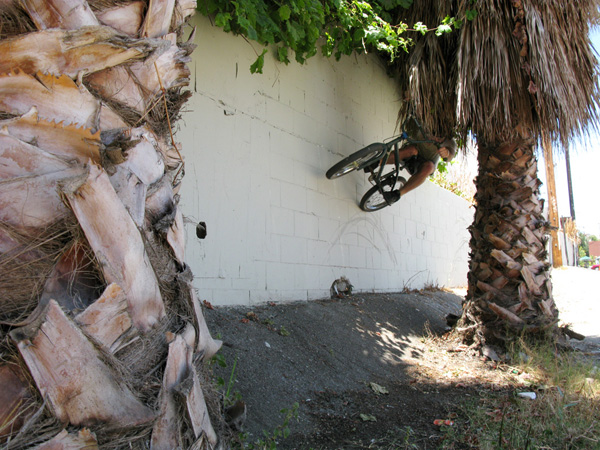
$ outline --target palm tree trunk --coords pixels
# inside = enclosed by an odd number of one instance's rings
[[[478,156],[479,172],[476,181],[477,186],[475,219],[471,229],[471,255],[468,279],[468,293],[463,306],[463,314],[459,327],[468,339],[478,344],[505,344],[506,339],[525,333],[536,334],[552,332],[556,329],[557,311],[553,301],[549,270],[550,266],[546,261],[546,222],[543,215],[543,201],[539,199],[539,187],[541,183],[537,177],[537,164],[532,139],[522,139],[498,144],[480,143]]]
[[[183,222],[177,195],[184,164],[172,134],[172,124],[190,93],[181,90],[189,83],[188,61],[192,46],[182,40],[184,22],[194,12],[195,2],[188,0],[111,1],[101,0],[0,0],[0,197],[0,354],[0,443],[9,448],[95,448],[215,448],[222,433],[220,405],[205,378],[203,364],[217,352],[221,343],[211,338],[184,259]]]

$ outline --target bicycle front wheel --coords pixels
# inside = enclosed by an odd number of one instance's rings
[[[365,167],[375,160],[381,158],[385,150],[385,145],[381,143],[374,143],[350,155],[331,167],[326,173],[326,177],[329,179],[334,179],[342,176],[355,170],[359,170]]]
[[[377,211],[391,204],[388,200],[385,199],[377,184],[367,191],[362,198],[359,205],[360,209],[367,212],[372,212]],[[386,180],[382,180],[381,185],[383,191],[388,192],[401,189],[406,182],[406,180],[402,177],[395,178],[393,175]]]

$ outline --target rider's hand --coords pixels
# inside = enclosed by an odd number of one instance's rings
[[[444,159],[447,159],[450,155],[448,148],[444,147],[443,147],[438,150],[438,154]]]

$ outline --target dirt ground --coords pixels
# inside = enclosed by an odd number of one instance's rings
[[[204,309],[211,334],[220,336],[225,343],[221,352],[227,364],[225,368],[215,367],[215,375],[232,382],[230,390],[241,396],[247,405],[247,417],[243,429],[248,433],[247,442],[254,442],[283,423],[284,416],[280,411],[298,403],[298,420],[290,422],[290,437],[278,440],[277,449],[439,448],[444,438],[443,430],[433,422],[437,420],[452,420],[456,431],[460,433],[459,403],[465,400],[477,401],[480,390],[509,389],[490,375],[489,366],[478,354],[461,351],[459,343],[438,340],[437,350],[432,352],[431,337],[443,335],[446,326],[444,318],[449,313],[460,314],[461,291],[451,292],[439,290],[392,294],[356,294],[344,299],[246,307]],[[599,352],[600,330],[596,303],[600,284],[600,273],[578,268],[566,268],[553,272],[555,298],[564,321],[572,323],[574,330],[590,336],[578,347],[589,353]]]

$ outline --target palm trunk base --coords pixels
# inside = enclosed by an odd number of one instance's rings
[[[554,304],[546,246],[546,221],[543,215],[543,201],[539,199],[539,187],[541,183],[537,177],[537,161],[533,150],[534,140],[523,139],[494,145],[479,144],[479,173],[476,181],[477,187],[475,219],[471,227],[471,254],[467,296],[463,304],[463,314],[456,326],[466,342],[478,345],[497,345],[503,347],[511,340],[523,336],[533,336],[547,339],[557,337],[558,312]]]

